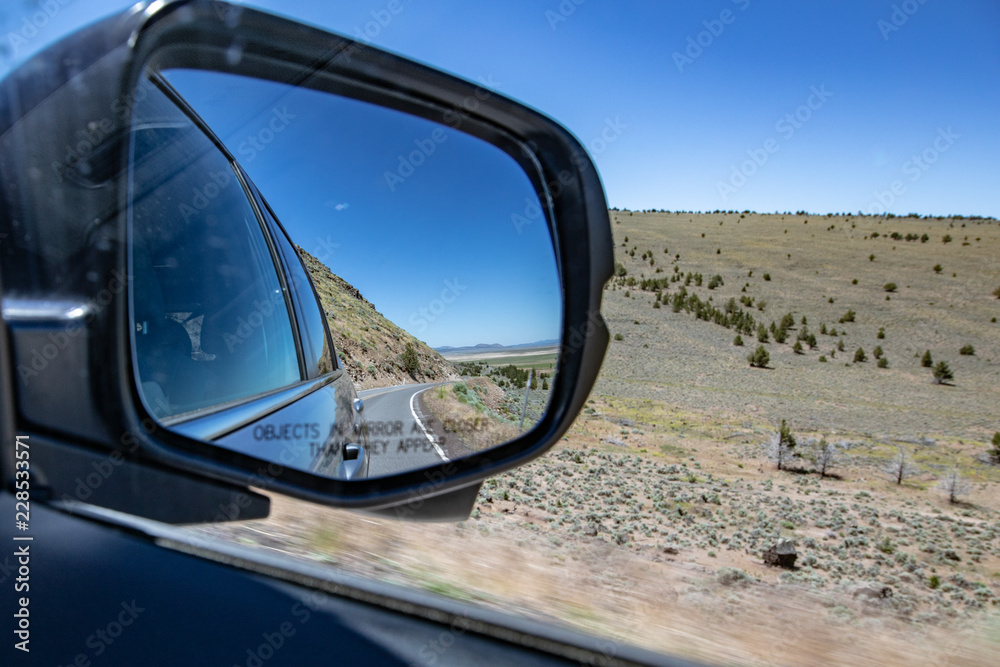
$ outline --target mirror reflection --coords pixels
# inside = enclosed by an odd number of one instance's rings
[[[532,183],[517,162],[498,148],[461,130],[461,115],[451,114],[436,122],[347,97],[238,76],[192,69],[151,73],[136,90],[130,154],[129,263],[134,368],[141,398],[149,411],[166,428],[270,461],[343,479],[374,477],[435,465],[500,445],[531,429],[545,412],[556,369],[561,321],[561,293],[550,232]]]

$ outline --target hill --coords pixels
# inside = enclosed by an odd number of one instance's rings
[[[1000,301],[992,293],[1000,284],[1000,225],[991,220],[792,215],[656,213],[611,211],[619,276],[608,286],[602,310],[614,335],[595,393],[622,397],[661,400],[676,406],[770,422],[785,418],[801,427],[909,437],[934,434],[982,439],[995,432],[1000,393]],[[737,310],[753,318],[755,325],[749,333],[717,324],[712,309],[726,311],[731,299]],[[935,363],[945,360],[956,375],[952,386],[938,386],[920,360],[928,349]],[[745,357],[758,346],[757,329],[761,323],[768,330],[769,369],[751,368]],[[784,343],[776,342],[770,323],[778,325],[787,314],[793,322]],[[816,348],[803,341],[801,355],[792,348],[800,336],[814,335]],[[872,350],[880,346],[887,367],[880,368]],[[866,362],[853,361],[858,347],[865,351]],[[683,294],[684,305],[675,313],[676,295]],[[738,332],[745,346],[733,345]],[[959,352],[971,345],[974,355]],[[667,285],[650,286],[654,279]]]
[[[364,389],[416,382],[454,380],[459,378],[452,364],[431,348],[388,320],[353,286],[335,274],[317,259],[300,247],[296,246],[320,296],[337,352],[357,389]],[[401,357],[408,343],[412,345],[417,354],[420,370],[412,375],[406,371]]]

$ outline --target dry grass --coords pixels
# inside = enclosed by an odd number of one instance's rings
[[[751,369],[744,357],[758,343],[744,334],[745,348],[732,345],[735,332],[666,307],[653,309],[654,294],[623,285],[607,289],[603,311],[613,332],[624,337],[612,342],[597,389],[598,394],[661,400],[674,405],[772,421],[785,418],[802,428],[818,427],[906,437],[941,435],[981,439],[998,430],[996,405],[1000,405],[1000,323],[1000,302],[990,292],[1000,281],[1000,224],[992,222],[759,215],[630,214],[614,211],[616,258],[636,280],[688,272],[704,274],[705,286],[686,288],[721,308],[729,298],[751,297],[768,303],[763,312],[753,308],[754,317],[768,325],[790,311],[798,324],[804,315],[818,339],[818,349],[799,356],[792,351],[797,331],[792,331],[786,344],[768,343],[772,370]],[[953,387],[936,386],[918,358],[929,348],[937,361],[946,359],[957,377]],[[878,369],[870,351],[881,344],[889,361],[889,369]],[[892,233],[929,235],[928,243],[887,238]],[[726,285],[708,291],[708,277],[721,274]],[[868,363],[851,364],[856,348],[867,350]],[[818,334],[823,323],[843,334],[836,337]],[[849,308],[858,313],[854,323],[838,322]],[[976,356],[960,356],[960,347],[973,344]],[[888,296],[882,285],[897,282],[898,291]],[[654,267],[639,258],[646,251],[653,253]],[[840,339],[847,350],[830,357]],[[672,284],[666,294],[676,293],[682,282]],[[935,263],[944,267],[939,275],[933,271]],[[943,245],[945,233],[955,240]],[[886,338],[876,338],[880,327]]]
[[[613,213],[618,258],[634,277],[669,275],[676,252],[680,271],[724,276],[719,289],[688,287],[718,305],[744,294],[767,300],[766,323],[790,311],[818,334],[820,322],[844,331],[846,352],[824,364],[817,361],[842,339],[819,335],[821,349],[796,356],[788,344],[769,343],[772,370],[750,369],[730,330],[669,308],[652,309],[653,294],[623,285],[605,291],[605,311],[613,330],[625,339],[612,343],[597,390],[567,436],[551,453],[523,468],[486,481],[471,519],[456,525],[400,524],[275,497],[273,515],[265,521],[203,527],[197,530],[516,613],[550,620],[663,652],[724,664],[879,665],[993,665],[1000,648],[1000,469],[981,460],[988,438],[998,429],[1000,326],[989,321],[1000,309],[991,289],[1000,284],[1000,225],[957,221],[848,219],[819,217],[662,214]],[[764,453],[769,434],[779,418],[788,419],[803,451],[821,437],[843,444],[832,478],[776,471]],[[796,540],[800,567],[792,572],[765,567],[760,552],[780,536]],[[972,480],[973,492],[959,505],[950,505],[934,484],[950,468]],[[901,445],[912,453],[917,472],[901,486],[889,483],[880,471]],[[935,386],[915,355],[929,349],[956,371],[955,387]],[[849,364],[858,346],[869,352],[880,343],[891,365]],[[928,243],[884,240],[890,232],[929,234]],[[849,307],[857,312],[856,323],[837,322]],[[882,286],[891,281],[899,286],[888,302]],[[957,354],[965,343],[976,347],[975,357]],[[885,587],[893,592],[886,598],[868,595]],[[805,455],[792,465],[812,468]],[[639,261],[651,249],[655,264]]]
[[[457,440],[463,448],[473,452],[483,451],[513,439],[519,434],[516,425],[500,417],[497,412],[504,398],[504,392],[488,378],[470,378],[464,382],[440,387],[420,394],[420,401],[425,413],[432,416],[440,427],[448,441]],[[457,390],[462,386],[469,397],[463,400]]]

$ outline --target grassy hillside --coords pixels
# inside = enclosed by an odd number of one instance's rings
[[[278,497],[269,520],[201,528],[266,550],[275,535],[281,550],[372,577],[564,624],[616,640],[717,664],[883,665],[887,664],[994,665],[1000,646],[1000,466],[985,456],[989,441],[1000,428],[1000,298],[1000,225],[995,221],[861,218],[740,214],[612,213],[619,275],[605,291],[603,311],[614,336],[595,391],[573,426],[550,453],[520,468],[486,480],[470,520],[454,525],[415,525],[366,518]],[[786,468],[779,471],[768,447],[782,418],[798,441]],[[790,569],[766,565],[764,553],[780,539],[793,541],[798,559]],[[954,382],[938,385],[920,359],[926,350],[955,370]],[[736,347],[734,321],[751,316],[768,331],[768,343],[758,343],[755,326]],[[760,344],[770,352],[767,368],[752,368],[745,357]],[[911,465],[900,484],[887,471],[902,451]],[[956,473],[966,486],[953,500],[939,486]],[[832,465],[820,475],[818,457],[824,442],[835,445]],[[791,312],[784,344],[770,332]],[[874,347],[881,346],[887,367],[878,367]],[[684,293],[684,303],[674,312],[674,296]],[[642,280],[669,278],[656,288]],[[854,361],[859,346],[868,361]],[[854,321],[839,321],[851,309]]]
[[[1000,302],[992,292],[1000,286],[1000,225],[993,221],[791,215],[653,213],[612,212],[616,260],[625,272],[607,288],[603,310],[614,336],[596,393],[667,401],[673,405],[771,421],[785,418],[803,427],[847,430],[904,437],[946,435],[983,439],[996,430],[1000,385]],[[745,346],[733,345],[737,331],[696,317],[693,311],[674,312],[673,298],[682,289],[723,311],[730,299],[767,328],[790,313],[795,323],[783,345],[769,331],[769,369],[751,368],[745,357],[759,345],[755,333],[740,333]],[[920,360],[927,349],[935,362],[946,361],[956,376],[951,386],[938,386]],[[641,289],[641,280],[676,275],[681,278],[661,290],[661,308],[654,308],[657,292]],[[793,351],[804,317],[818,347],[802,342],[803,354]],[[871,352],[880,345],[889,366],[881,368]],[[867,362],[853,363],[856,349],[864,349]],[[724,284],[709,290],[710,278],[719,275]],[[855,312],[854,322],[840,322],[849,309]],[[968,344],[975,350],[971,356],[959,353]]]
[[[303,249],[296,247],[319,293],[336,349],[345,367],[358,389],[388,386],[410,382],[424,382],[459,379],[452,365],[438,353],[387,319],[352,286]],[[402,356],[407,344],[411,344],[419,360],[419,371],[411,374],[406,371]]]

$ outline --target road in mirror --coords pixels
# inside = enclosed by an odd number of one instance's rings
[[[561,291],[549,227],[531,179],[509,154],[461,130],[463,115],[453,110],[436,122],[346,97],[216,72],[169,70],[143,80],[136,91],[131,139],[130,252],[132,343],[137,382],[145,407],[164,426],[223,447],[323,475],[355,479],[423,468],[498,446],[531,429],[544,414],[554,380],[561,326]]]

